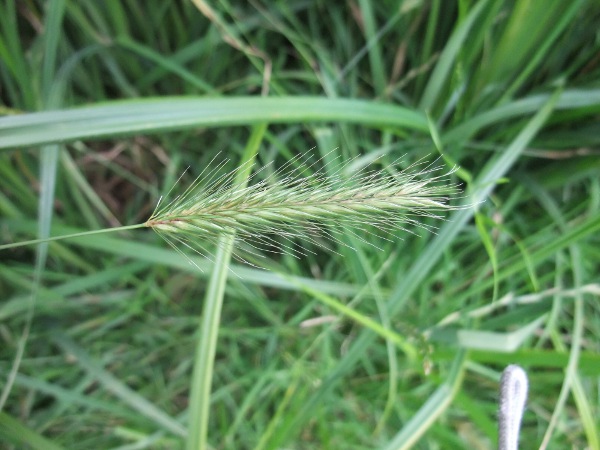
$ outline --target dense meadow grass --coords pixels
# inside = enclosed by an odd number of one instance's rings
[[[593,1],[466,0],[213,2],[0,0],[0,244],[146,223],[164,193],[180,194],[205,169],[231,174],[238,187],[283,177],[288,169],[313,181],[332,175],[343,179],[350,169],[384,170],[390,179],[419,161],[440,165],[461,191],[449,201],[454,210],[392,226],[391,234],[380,236],[376,211],[314,237],[285,239],[289,251],[271,254],[249,249],[229,236],[188,235],[170,246],[147,226],[0,250],[0,449],[69,449],[487,449],[497,447],[498,380],[507,364],[520,364],[529,375],[529,397],[521,431],[521,448],[600,449],[600,7]],[[271,229],[269,244],[284,240],[283,228]]]

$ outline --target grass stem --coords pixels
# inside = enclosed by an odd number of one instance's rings
[[[134,225],[129,225],[120,227],[108,228],[65,235],[46,238],[23,241],[7,244],[0,245],[0,250],[2,250],[24,246],[31,245],[53,241],[63,240],[103,233],[108,233],[136,229],[146,227],[146,224],[136,224]]]
[[[195,361],[191,383],[189,425],[187,444],[187,450],[204,450],[208,448],[207,441],[210,410],[210,397],[219,326],[224,294],[235,235],[235,233],[221,235],[215,258],[215,263],[207,289],[200,327],[200,332],[195,353]],[[254,125],[240,165],[245,169],[236,174],[235,184],[241,189],[247,185],[250,172],[265,132],[267,128],[267,124]]]

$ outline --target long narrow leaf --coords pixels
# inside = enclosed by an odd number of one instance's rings
[[[242,97],[218,98],[166,97],[152,99],[117,101],[104,104],[60,111],[43,112],[0,118],[0,148],[119,135],[130,135],[142,132],[146,133],[206,126],[252,125],[264,122],[277,123],[316,122],[329,121],[359,123],[369,126],[403,128],[426,131],[428,127],[424,114],[396,105],[349,99],[331,99],[320,97]]]

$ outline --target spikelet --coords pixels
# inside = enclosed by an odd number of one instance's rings
[[[426,165],[422,160],[397,173],[393,164],[382,170],[358,171],[346,175],[354,160],[342,165],[334,173],[328,173],[326,166],[307,176],[301,174],[310,172],[319,161],[309,166],[298,160],[292,160],[275,172],[254,183],[251,181],[266,171],[267,166],[254,173],[247,187],[237,187],[234,181],[239,168],[224,175],[219,175],[226,162],[219,163],[212,169],[205,169],[185,191],[168,204],[161,206],[161,201],[145,225],[152,228],[176,249],[178,243],[203,255],[210,255],[209,244],[216,242],[219,235],[236,234],[237,248],[264,258],[264,252],[285,252],[298,257],[312,251],[310,246],[324,247],[328,241],[342,245],[347,245],[336,237],[336,231],[342,230],[375,247],[378,240],[375,236],[386,239],[399,230],[413,232],[414,227],[427,227],[419,222],[419,216],[438,217],[439,212],[455,208],[449,205],[449,199],[458,193],[458,187],[449,183],[449,176],[454,170],[447,171],[443,166]],[[291,169],[300,164],[302,169]]]

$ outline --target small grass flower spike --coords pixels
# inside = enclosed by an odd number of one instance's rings
[[[263,258],[265,252],[285,252],[298,257],[312,251],[309,244],[319,247],[327,246],[327,241],[345,245],[336,235],[336,230],[344,230],[369,245],[376,246],[373,236],[385,237],[410,225],[428,228],[417,219],[424,216],[437,217],[438,212],[452,208],[448,203],[450,197],[458,192],[457,186],[448,183],[448,172],[441,166],[429,165],[419,162],[398,173],[393,165],[381,170],[358,171],[348,174],[353,162],[342,165],[332,173],[327,166],[309,175],[301,175],[310,171],[316,163],[311,166],[301,165],[302,169],[290,169],[299,160],[294,160],[273,173],[244,188],[237,187],[234,180],[239,168],[224,175],[217,175],[225,163],[218,164],[213,170],[206,170],[179,196],[162,207],[161,202],[145,225],[153,229],[175,248],[180,244],[204,255],[211,253],[206,244],[216,243],[218,235],[235,233],[238,249]],[[252,178],[257,179],[267,171],[268,165],[255,173]]]

